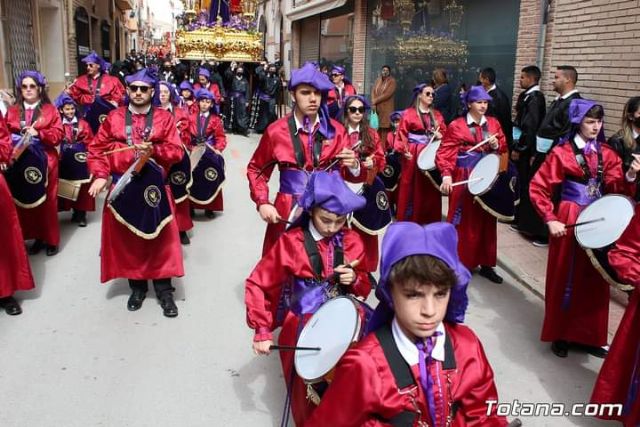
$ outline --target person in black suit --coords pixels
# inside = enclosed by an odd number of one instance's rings
[[[541,77],[541,71],[537,66],[532,65],[522,68],[520,78],[520,86],[523,90],[519,95],[515,106],[516,116],[513,126],[521,131],[520,137],[513,142],[511,157],[517,167],[518,171],[520,194],[520,203],[517,208],[516,217],[511,228],[533,237],[535,241],[544,241],[546,237],[546,227],[533,207],[529,198],[529,182],[533,176],[532,161],[536,152],[536,135],[546,112],[546,106],[544,94],[540,90],[539,82]]]
[[[485,68],[480,71],[479,78],[480,83],[492,98],[487,111],[485,115],[495,117],[500,123],[502,130],[505,135],[510,152],[513,144],[512,131],[511,104],[511,98],[506,95],[496,84],[496,74],[494,68]]]

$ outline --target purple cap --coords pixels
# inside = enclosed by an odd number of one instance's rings
[[[463,100],[465,105],[472,102],[485,101],[492,101],[492,97],[488,93],[483,86],[479,85],[471,86],[467,92],[465,92]]]
[[[599,104],[592,100],[586,99],[573,99],[569,106],[569,118],[571,123],[575,125],[580,125],[585,116],[590,109]]]
[[[319,171],[313,173],[310,177],[304,192],[299,200],[299,206],[306,211],[310,211],[313,207],[320,207],[337,215],[345,215],[363,208],[366,204],[366,199],[362,196],[356,194],[348,187],[338,172],[329,172]]]
[[[65,92],[62,92],[54,101],[54,103],[55,107],[59,109],[68,104],[72,105],[77,108],[77,105],[73,99]]]
[[[358,100],[362,102],[364,106],[366,111],[369,111],[371,108],[369,101],[363,96],[361,95],[352,95],[348,97],[347,97],[344,102],[345,108],[354,100]]]
[[[204,88],[201,88],[196,91],[195,96],[196,100],[207,99],[214,101],[214,95],[208,90]]]
[[[47,81],[44,75],[37,71],[31,70],[27,70],[22,72],[19,76],[16,81],[16,86],[19,87],[21,86],[23,80],[28,77],[32,78],[38,86],[44,87],[47,85]]]
[[[208,69],[201,67],[198,72],[198,76],[205,76],[209,81],[211,76],[210,73],[210,72]]]
[[[89,54],[82,59],[81,62],[88,63],[94,63],[99,65],[100,69],[104,72],[108,72],[108,71],[111,66],[111,64],[106,61],[101,57],[94,51],[91,51],[90,54]]]
[[[311,63],[307,63],[302,67],[292,71],[290,80],[288,86],[289,90],[294,90],[299,84],[306,84],[311,86],[322,92],[327,92],[335,87],[326,75],[321,72]]]
[[[452,288],[445,318],[447,322],[462,323],[468,303],[466,290],[472,274],[461,262],[458,256],[458,236],[455,228],[452,224],[445,222],[439,222],[423,225],[412,222],[396,222],[388,228],[382,242],[380,269],[380,278],[376,293],[379,303],[367,328],[372,331],[389,322],[394,316],[392,300],[388,281],[392,268],[396,263],[409,256],[416,255],[430,255],[442,261],[453,270],[457,278],[457,282]]]
[[[344,67],[336,65],[334,65],[331,70],[331,74],[340,74],[344,75],[346,71]]]
[[[161,85],[167,87],[170,93],[170,104],[177,105],[179,101],[179,96],[176,88],[173,84],[166,81],[159,81],[156,86],[156,89],[154,95],[153,101],[153,105],[157,106],[161,106],[160,97],[160,89],[159,91]]]
[[[396,110],[390,114],[390,120],[392,121],[401,120],[401,119],[403,115],[403,111],[401,110]]]
[[[135,82],[140,82],[148,84],[151,87],[155,87],[157,80],[156,75],[154,71],[148,68],[144,68],[133,74],[124,78],[128,86],[129,85]]]
[[[189,81],[185,80],[186,81],[181,82],[179,86],[180,91],[185,90],[190,90],[193,95],[194,91],[193,87]]]

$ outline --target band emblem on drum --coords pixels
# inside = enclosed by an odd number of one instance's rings
[[[387,195],[385,191],[379,191],[376,195],[376,204],[379,210],[386,211],[389,207],[389,201]]]
[[[40,170],[35,167],[27,167],[24,172],[24,177],[27,182],[27,183],[35,185],[41,182],[43,178],[43,176]]]
[[[384,168],[382,172],[382,175],[388,178],[392,177],[395,171],[393,167],[391,165],[387,164]]]
[[[187,183],[187,178],[186,174],[182,171],[175,171],[175,172],[171,174],[170,179],[171,183],[178,186],[181,186]]]
[[[98,118],[99,123],[101,124],[106,120],[107,116],[106,114],[103,114],[98,117]]]
[[[212,182],[217,180],[218,177],[218,173],[216,169],[212,167],[210,167],[205,170],[204,175],[207,180],[212,181]]]
[[[144,194],[144,198],[146,203],[150,206],[154,208],[158,207],[162,198],[160,190],[156,185],[150,185],[145,189]]]
[[[77,162],[82,163],[86,163],[87,159],[87,153],[85,152],[79,152],[74,154],[74,158]]]

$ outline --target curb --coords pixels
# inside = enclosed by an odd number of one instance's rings
[[[512,277],[516,282],[522,285],[533,293],[537,297],[544,301],[544,284],[538,284],[536,280],[531,276],[528,275],[511,260],[507,256],[499,255],[497,259],[497,266],[499,267]]]

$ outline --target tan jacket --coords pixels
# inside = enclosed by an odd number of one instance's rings
[[[372,91],[371,102],[374,109],[378,114],[379,118],[379,128],[390,128],[391,125],[389,116],[395,110],[394,97],[396,89],[396,80],[391,75],[385,80],[383,81],[382,77],[378,77],[374,84]]]

